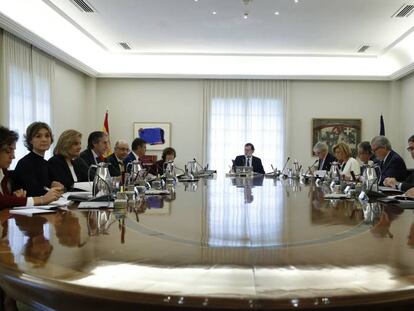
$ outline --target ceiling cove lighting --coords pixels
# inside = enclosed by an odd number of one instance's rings
[[[145,77],[164,78],[168,77],[183,78],[253,78],[275,79],[279,78],[306,79],[365,79],[384,80],[397,79],[409,73],[414,63],[414,32],[410,33],[383,54],[375,57],[358,54],[359,57],[298,55],[276,55],[204,54],[190,53],[185,55],[177,54],[112,53],[104,49],[49,6],[44,0],[15,0],[11,1],[0,1],[0,26],[73,67],[95,77]]]

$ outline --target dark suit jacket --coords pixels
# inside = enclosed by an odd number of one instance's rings
[[[88,167],[93,164],[97,164],[95,162],[94,156],[91,150],[90,149],[86,149],[80,153],[80,158],[82,158],[88,166]],[[97,162],[101,162],[99,159]]]
[[[119,165],[118,160],[115,155],[114,153],[110,155],[106,160],[110,165],[109,166],[109,170],[110,174],[112,177],[119,176],[121,175],[121,171]]]
[[[320,167],[322,162],[323,161],[319,159],[318,166],[318,170],[324,170],[329,171],[331,167],[331,163],[337,160],[336,159],[333,155],[332,155],[329,153],[327,153],[325,160],[322,167]]]
[[[402,182],[401,189],[401,190],[405,192],[406,191],[409,189],[414,187],[414,172],[413,170],[407,178],[406,178],[404,182]]]
[[[265,172],[262,165],[261,159],[257,157],[253,156],[252,157],[252,162],[253,172],[259,173],[261,174],[265,174]],[[234,165],[237,166],[245,166],[246,164],[246,159],[245,155],[240,155],[238,156],[237,156],[234,162]]]
[[[395,151],[391,150],[387,157],[385,163],[381,162],[380,164],[381,172],[381,177],[380,182],[381,186],[383,184],[383,180],[388,177],[392,177],[399,181],[403,181],[406,179],[407,175],[407,169],[404,161]]]
[[[64,185],[67,190],[69,190],[73,187],[74,181],[68,165],[65,159],[62,155],[56,155],[48,160],[50,176],[53,181],[58,181]],[[75,173],[79,182],[88,181],[88,171],[89,167],[82,158],[78,158],[71,161],[74,168]],[[92,181],[92,175],[91,178]]]
[[[26,190],[28,197],[37,196],[42,196],[47,192],[43,187],[50,187],[51,183],[49,176],[48,166],[48,162],[42,157],[33,152],[31,152],[19,160],[14,171],[13,176],[13,190],[21,189]]]
[[[27,202],[27,198],[25,197],[17,197],[11,193],[10,192],[8,188],[10,182],[9,175],[7,170],[3,169],[4,176],[3,180],[1,184],[2,192],[0,192],[0,209],[6,208],[10,208],[18,206],[25,206]]]

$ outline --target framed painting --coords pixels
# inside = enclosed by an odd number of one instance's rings
[[[144,139],[147,143],[147,150],[154,150],[161,151],[165,148],[170,146],[170,135],[171,127],[170,123],[141,123],[135,122],[133,125],[133,138],[140,138]]]
[[[328,118],[324,119],[312,119],[312,148],[319,141],[325,142],[328,145],[330,154],[333,154],[332,149],[334,145],[340,142],[343,142],[349,145],[352,151],[353,156],[356,156],[357,152],[357,146],[361,141],[361,119],[341,119]],[[313,155],[313,149],[312,152]]]

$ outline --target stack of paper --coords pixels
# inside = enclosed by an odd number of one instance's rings
[[[14,209],[10,210],[10,213],[13,214],[29,216],[33,216],[35,214],[54,213],[55,211],[56,210],[37,208],[32,207],[30,208],[20,209],[22,208]]]
[[[85,191],[92,192],[92,182],[75,182],[73,188],[76,189],[77,189]]]

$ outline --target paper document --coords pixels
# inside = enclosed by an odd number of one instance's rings
[[[147,195],[161,195],[163,194],[168,195],[170,192],[168,190],[164,190],[148,189],[150,190],[146,190],[145,193]]]
[[[320,178],[326,177],[325,176],[327,172],[326,170],[317,170],[314,172],[314,176],[316,176]]]
[[[92,208],[113,208],[113,202],[94,202],[87,201],[83,202],[80,202],[79,206],[78,207],[79,209],[83,209],[83,208],[87,209]]]
[[[79,195],[84,196],[88,196],[88,195],[92,196],[92,192],[82,191],[74,191],[72,192],[67,192],[62,195],[63,198],[68,199],[68,197],[72,195],[76,196]]]
[[[74,183],[74,184],[73,188],[90,192],[92,192],[92,184],[94,183],[90,182],[78,182]]]
[[[54,213],[56,211],[54,210],[43,209],[35,208],[30,208],[28,209],[16,209],[10,210],[10,213],[13,214],[29,216],[31,216],[35,214]]]
[[[393,192],[401,193],[403,192],[399,190],[391,187],[381,186],[379,186],[379,190],[382,192]]]
[[[55,204],[50,204],[48,205],[30,206],[22,206],[14,207],[13,210],[28,210],[33,209],[48,210],[52,210],[57,208],[59,206]]]
[[[350,198],[350,195],[348,194],[336,193],[332,193],[330,194],[325,194],[324,198],[327,199],[343,199]]]

